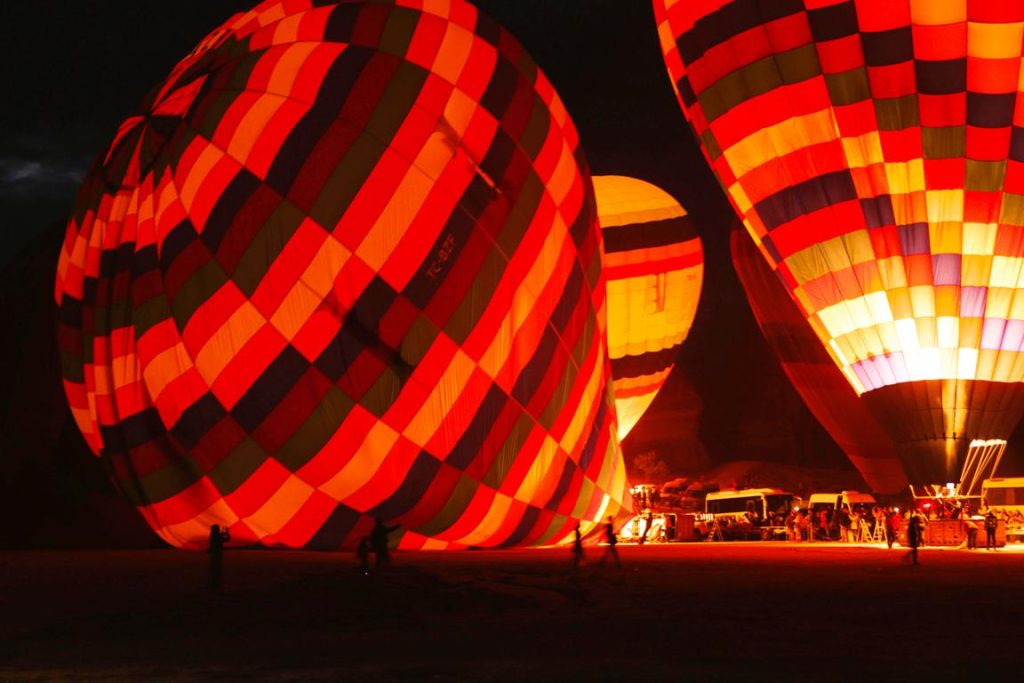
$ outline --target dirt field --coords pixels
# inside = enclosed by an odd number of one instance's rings
[[[245,551],[227,553],[224,590],[216,594],[205,587],[206,556],[175,551],[8,553],[0,556],[0,680],[79,678],[94,680],[165,679],[415,681],[623,681],[926,680],[972,681],[996,673],[1018,677],[1024,660],[1024,549],[1008,548],[994,552],[923,549],[919,567],[904,561],[905,550],[864,546],[702,543],[665,546],[620,546],[624,569],[595,567],[601,548],[588,549],[589,564],[573,576],[567,549],[398,554],[389,573],[364,577],[350,555]]]

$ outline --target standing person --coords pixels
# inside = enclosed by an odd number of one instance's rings
[[[884,517],[883,521],[887,545],[889,549],[891,549],[895,540],[896,535],[898,531],[898,526],[896,522],[898,512],[889,509],[884,512]]]
[[[844,505],[840,510],[838,514],[838,521],[840,529],[840,540],[843,542],[849,542],[850,538],[851,518],[847,507]]]
[[[900,512],[899,508],[896,508],[892,516],[893,539],[898,541],[898,534],[905,520],[904,514]]]
[[[829,521],[827,511],[824,509],[820,509],[818,513],[819,538],[826,541],[830,540],[829,527]]]
[[[223,570],[223,555],[225,543],[230,541],[230,533],[227,527],[221,528],[219,525],[215,524],[210,527],[208,551],[209,556],[209,565],[208,584],[211,589],[218,589],[222,586]]]
[[[796,521],[797,525],[797,541],[807,541],[809,532],[809,524],[807,516],[802,512],[798,512]]]
[[[676,520],[675,516],[671,514],[666,514],[664,520],[665,522],[664,533],[666,541],[674,541],[676,536]]]
[[[991,509],[989,509],[984,520],[984,525],[987,537],[986,540],[986,549],[996,550],[996,533],[998,524],[998,520]]]
[[[573,570],[575,571],[578,567],[584,563],[584,551],[582,542],[581,527],[578,522],[574,530],[573,555]]]
[[[917,512],[912,512],[908,515],[907,524],[907,534],[908,544],[910,548],[909,552],[909,556],[912,560],[914,565],[919,564],[918,559],[918,548],[920,544],[922,531],[919,518]]]
[[[388,526],[384,524],[383,520],[379,518],[375,518],[374,526],[370,533],[369,542],[371,548],[375,555],[375,568],[379,570],[383,569],[389,564],[390,559],[388,535],[399,528],[398,526]]]
[[[609,515],[604,531],[606,540],[608,544],[605,553],[599,562],[599,566],[603,567],[606,559],[610,556],[614,559],[617,568],[621,569],[621,562],[616,549],[617,541],[617,536],[613,524],[613,518]]]
[[[964,513],[962,523],[964,524],[966,535],[966,547],[970,550],[976,549],[976,538],[978,530],[977,524],[970,518],[969,514]]]
[[[356,549],[356,554],[360,563],[360,567],[364,575],[369,575],[369,569],[370,541],[368,536],[363,536],[360,541]]]
[[[798,513],[795,510],[791,510],[786,517],[784,522],[786,538],[787,541],[792,542],[796,540],[795,537],[797,526],[796,517]]]
[[[639,544],[643,544],[647,541],[653,522],[653,513],[649,508],[644,518],[644,529],[639,539]]]

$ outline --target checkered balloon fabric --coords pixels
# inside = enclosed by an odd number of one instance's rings
[[[1024,108],[1020,105],[1024,4],[999,0],[653,0],[661,47],[679,100],[709,162],[744,225],[851,386],[887,424],[899,449],[933,444],[904,462],[913,483],[955,482],[960,474],[954,465],[970,438],[1006,438],[1024,413],[1024,280]],[[916,467],[930,458],[934,467]]]
[[[581,519],[585,528],[629,502],[618,441],[604,336],[604,285],[592,189],[575,130],[553,88],[515,39],[463,0],[334,3],[273,0],[228,20],[187,56],[124,123],[88,176],[77,199],[58,267],[59,336],[67,397],[80,429],[119,487],[159,535],[175,546],[200,547],[214,522],[229,527],[235,544],[328,548],[346,546],[377,517],[403,526],[403,546],[433,548],[546,544],[563,540]]]

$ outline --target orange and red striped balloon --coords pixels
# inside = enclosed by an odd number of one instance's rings
[[[212,523],[230,527],[234,543],[334,549],[365,533],[374,516],[402,525],[404,547],[510,546],[559,542],[582,520],[585,527],[630,503],[608,384],[599,235],[588,176],[575,129],[553,88],[515,39],[463,0],[323,3],[306,0],[270,0],[225,22],[181,62],[123,125],[84,183],[67,230],[56,286],[66,392],[77,424],[122,491],[167,542],[181,547],[201,547]]]

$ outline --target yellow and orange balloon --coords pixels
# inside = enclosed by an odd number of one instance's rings
[[[607,283],[608,339],[620,439],[625,438],[652,402],[673,368],[676,356],[691,327],[700,297],[703,272],[703,250],[694,222],[681,205],[666,192],[653,184],[631,177],[609,175],[593,177],[598,216],[604,242],[603,266]]]

